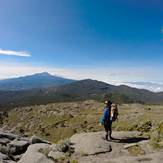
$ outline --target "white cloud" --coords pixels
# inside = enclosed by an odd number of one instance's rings
[[[0,62],[0,79],[16,77],[33,74],[35,73],[44,72],[48,72],[54,75],[56,75],[79,80],[89,78],[103,81],[108,82],[112,82],[112,79],[116,78],[117,81],[121,76],[118,75],[119,74],[123,72],[114,73],[116,74],[119,76],[112,76],[112,74],[115,71],[110,69],[109,71],[105,68],[65,68],[47,67],[40,66],[26,65],[9,63],[4,63]],[[110,76],[109,74],[111,74],[111,78]]]
[[[32,55],[28,52],[24,51],[20,51],[6,50],[0,49],[0,55],[7,55],[16,56],[25,57],[29,57]]]
[[[66,75],[67,70],[56,68],[40,67],[38,67],[30,65],[13,64],[0,64],[0,79],[4,79],[9,78],[18,77],[22,76],[29,75],[36,73],[44,72],[46,71],[52,74],[59,75],[59,74],[62,75]]]
[[[163,91],[163,82],[124,82],[123,84],[133,87],[139,88],[142,89],[146,89],[150,90],[154,92],[158,92]]]

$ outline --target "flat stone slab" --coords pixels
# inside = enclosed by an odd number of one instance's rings
[[[65,153],[57,151],[50,151],[48,155],[48,157],[53,158],[55,160],[66,157],[65,154]]]
[[[31,144],[42,143],[50,144],[51,143],[47,141],[40,138],[35,135],[34,135],[30,138],[30,142]]]
[[[0,138],[0,144],[5,145],[10,142],[10,140],[6,138]]]
[[[6,160],[2,161],[0,159],[0,163],[17,163],[14,161],[10,160]]]
[[[0,131],[0,138],[7,138],[11,140],[13,140],[17,138],[18,136],[14,134],[11,133],[3,132]]]
[[[24,140],[18,141],[20,140],[15,140],[11,142],[10,141],[9,146],[14,146],[18,148],[28,146],[29,144],[29,142],[27,141],[22,141]]]
[[[39,150],[44,149],[46,149],[50,147],[48,146],[50,145],[46,144],[40,143],[42,144],[34,144],[30,145],[25,153],[22,157],[18,162],[19,163],[54,163],[54,161],[53,161],[45,156],[45,155],[40,152]]]
[[[124,149],[127,149],[134,146],[138,146],[138,144],[136,143],[130,143],[132,144],[128,144],[124,145]]]
[[[78,153],[88,155],[92,155],[102,153],[109,152],[111,151],[111,147],[110,142],[107,141],[102,138],[101,132],[93,132],[91,133],[85,133],[77,134],[73,135],[70,139],[71,143],[72,143],[76,153]]]

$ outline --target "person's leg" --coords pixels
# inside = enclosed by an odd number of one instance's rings
[[[104,126],[106,134],[105,135],[105,139],[108,140],[108,133],[109,127],[108,129],[108,125],[105,121]]]
[[[112,122],[111,120],[108,127],[108,131],[109,133],[108,134],[110,139],[112,139],[112,135],[111,137],[112,133]]]
[[[108,140],[108,130],[105,135],[105,139]]]

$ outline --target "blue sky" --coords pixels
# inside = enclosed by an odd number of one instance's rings
[[[49,71],[50,73],[72,78],[83,79],[88,77],[116,84],[126,82],[155,82],[159,83],[163,81],[163,63],[162,65],[163,55],[163,1],[159,0],[100,0],[48,0],[44,1],[40,0],[0,0],[0,58],[0,78],[5,78],[45,71]]]

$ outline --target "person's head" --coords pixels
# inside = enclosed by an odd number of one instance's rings
[[[109,95],[106,94],[104,97],[104,101],[107,102],[105,101],[109,101]]]
[[[104,101],[105,105],[108,105],[109,101],[109,95],[106,94],[104,97]]]

